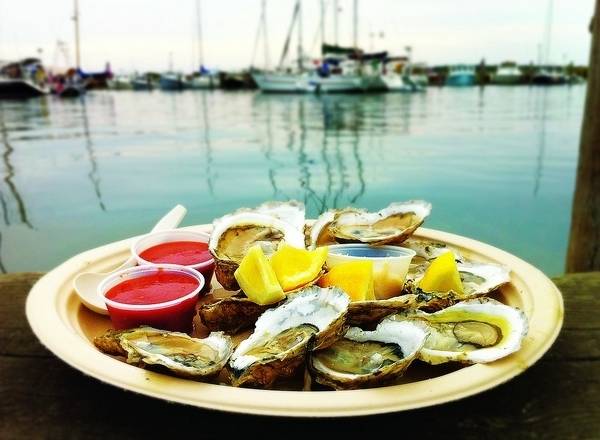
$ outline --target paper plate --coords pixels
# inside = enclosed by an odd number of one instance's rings
[[[563,304],[561,294],[552,282],[539,270],[515,256],[496,248],[474,240],[435,230],[420,228],[414,237],[445,242],[457,248],[466,256],[475,260],[503,264],[511,269],[511,284],[501,288],[502,301],[523,310],[529,319],[529,331],[519,352],[495,362],[462,367],[447,365],[434,367],[419,363],[410,366],[402,384],[378,388],[343,391],[288,391],[245,389],[181,379],[131,366],[98,351],[91,342],[94,336],[101,334],[111,325],[108,318],[89,311],[81,304],[72,288],[72,281],[77,274],[83,271],[105,272],[116,266],[128,257],[130,240],[119,241],[77,255],[50,272],[38,281],[29,294],[26,306],[26,314],[34,333],[47,348],[71,366],[106,383],[150,396],[200,407],[242,413],[283,416],[333,417],[386,413],[440,404],[482,392],[503,383],[522,372],[536,362],[550,347],[559,333],[563,319]],[[187,228],[193,230],[210,231],[209,224]]]

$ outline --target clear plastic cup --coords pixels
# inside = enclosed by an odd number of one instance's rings
[[[139,255],[145,251],[154,246],[169,242],[188,241],[204,243],[208,244],[210,236],[206,233],[173,229],[146,234],[138,239],[132,244],[131,249],[132,254],[136,259],[139,265],[148,265],[165,264],[163,263],[157,263],[146,260]],[[212,258],[195,264],[186,265],[184,266],[199,271],[204,277],[205,281],[205,285],[202,292],[210,291],[211,282],[215,267],[214,259]]]
[[[184,266],[164,264],[156,265],[137,266],[122,270],[106,278],[98,287],[98,294],[104,299],[114,328],[119,329],[135,328],[141,325],[149,325],[156,328],[190,333],[192,329],[192,323],[199,294],[205,283],[204,277],[200,272]],[[146,304],[127,304],[107,298],[106,294],[114,287],[123,282],[137,278],[155,275],[160,272],[165,273],[186,274],[194,278],[197,282],[197,288],[175,299],[158,303]],[[167,289],[168,284],[164,284]]]
[[[329,250],[327,261],[327,266],[331,268],[339,264],[351,261],[364,260],[368,260],[373,262],[373,277],[375,295],[377,299],[386,299],[401,294],[405,279],[412,259],[417,254],[413,250],[397,246],[373,246],[366,244],[340,244],[328,246]]]

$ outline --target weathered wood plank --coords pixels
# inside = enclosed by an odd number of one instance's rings
[[[563,292],[566,309],[564,329],[556,343],[544,359],[510,382],[487,392],[442,406],[380,416],[319,420],[258,417],[215,412],[170,403],[125,391],[90,378],[71,368],[42,348],[30,330],[24,315],[25,295],[40,274],[11,274],[0,277],[0,396],[0,438],[42,437],[49,438],[144,437],[171,436],[193,429],[201,438],[227,437],[233,422],[245,436],[263,436],[266,431],[272,436],[285,436],[300,430],[334,436],[344,432],[355,432],[364,437],[366,431],[418,432],[419,438],[557,438],[597,438],[600,431],[600,320],[597,312],[600,308],[600,272],[574,275],[554,280]]]
[[[600,114],[598,110],[600,106],[600,0],[596,0],[595,15],[591,25],[592,39],[590,54],[589,69],[586,100],[581,133],[576,185],[573,203],[570,236],[566,268],[567,272],[579,272],[600,270]]]

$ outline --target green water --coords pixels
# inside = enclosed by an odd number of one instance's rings
[[[433,212],[426,225],[488,242],[522,257],[551,275],[563,272],[585,86],[544,88],[527,87],[433,88],[419,95],[396,94],[337,96],[272,96],[251,92],[91,92],[82,100],[60,100],[52,97],[24,102],[0,101],[0,246],[2,271],[47,270],[83,250],[148,231],[156,220],[178,202],[190,209],[184,225],[205,223],[240,206],[252,206],[266,200],[295,198],[304,201],[311,217],[328,208],[354,205],[376,210],[392,202],[419,197],[433,202]]]

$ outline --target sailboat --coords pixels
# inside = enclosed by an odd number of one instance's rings
[[[562,69],[553,68],[549,66],[550,50],[551,31],[553,12],[553,0],[549,0],[544,31],[544,49],[543,54],[539,54],[539,65],[537,70],[531,79],[532,84],[539,85],[549,85],[564,84],[567,82],[567,78]]]
[[[276,71],[272,72],[267,71],[261,72],[256,71],[252,72],[252,77],[261,91],[269,93],[303,93],[315,91],[316,85],[313,80],[313,75],[304,69],[303,62],[302,29],[301,4],[301,0],[296,0],[292,16],[292,19],[280,59],[279,65]],[[292,34],[296,23],[298,23],[298,53],[297,68],[284,68],[283,65],[288,53]],[[266,16],[265,3],[263,0],[262,4],[261,19],[258,32],[262,31],[266,41]]]
[[[213,88],[213,75],[204,67],[203,62],[204,55],[203,50],[202,28],[201,11],[201,7],[200,0],[196,0],[197,35],[198,55],[199,71],[185,78],[183,86],[186,89],[196,90]]]

